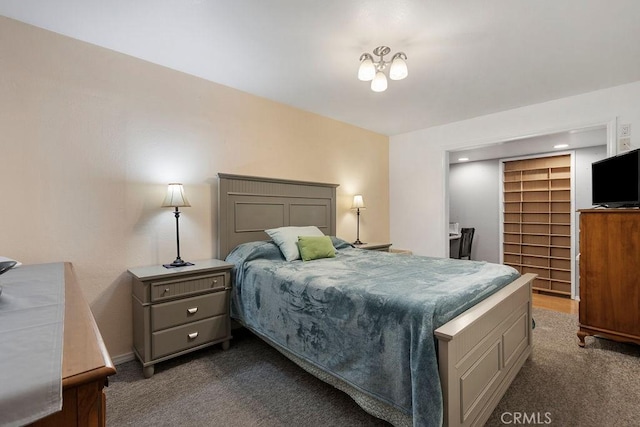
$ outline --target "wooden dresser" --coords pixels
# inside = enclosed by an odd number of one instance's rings
[[[640,263],[640,209],[591,209],[580,211],[580,282],[579,327],[578,336],[580,340],[579,345],[584,347],[586,335],[596,335],[613,340],[640,343],[640,275],[637,270]]]
[[[107,351],[88,304],[84,298],[70,263],[65,263],[65,305],[62,377],[63,399],[62,410],[39,420],[31,425],[36,426],[106,426],[106,402],[103,388],[106,384],[108,376],[117,373]]]

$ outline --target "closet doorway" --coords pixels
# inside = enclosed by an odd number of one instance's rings
[[[575,300],[579,294],[579,288],[577,248],[579,247],[579,235],[577,227],[577,209],[591,208],[591,164],[606,157],[614,148],[615,125],[610,124],[570,131],[529,137],[521,139],[448,152],[450,166],[447,174],[448,190],[447,196],[448,212],[446,216],[447,222],[457,222],[461,224],[471,224],[476,230],[473,243],[474,259],[497,263],[504,263],[504,203],[503,162],[507,161],[556,156],[570,154],[572,158],[571,171],[571,195],[574,201],[571,210],[571,243],[573,248],[570,253],[571,265],[571,295]],[[554,146],[568,143],[568,149],[559,150]],[[547,292],[552,296],[565,296]],[[559,273],[555,273],[554,279],[558,278]],[[555,250],[553,255],[557,255],[559,251]],[[558,261],[553,261],[555,267]]]

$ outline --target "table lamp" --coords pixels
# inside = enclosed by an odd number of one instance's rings
[[[169,183],[167,194],[163,202],[162,207],[174,207],[175,209],[174,213],[176,221],[176,231],[177,253],[176,259],[171,264],[162,264],[166,268],[171,268],[195,265],[181,259],[180,253],[179,232],[179,218],[180,214],[179,207],[189,207],[191,206],[186,198],[182,183]]]
[[[359,236],[359,224],[360,210],[362,209],[363,210],[367,208],[364,205],[363,196],[361,195],[354,195],[353,201],[351,209],[356,209],[357,211],[357,237],[355,242],[352,242],[356,245],[361,245],[364,243],[360,241]]]

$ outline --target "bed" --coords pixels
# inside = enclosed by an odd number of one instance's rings
[[[361,250],[335,237],[333,243],[338,250],[335,258],[303,262],[286,262],[264,231],[276,227],[314,225],[326,235],[335,236],[336,185],[319,183],[219,174],[219,256],[236,264],[232,315],[242,324],[306,370],[350,395],[364,410],[395,425],[442,425],[454,426],[483,425],[531,352],[531,285],[534,275],[517,276],[509,267],[485,263],[412,256]],[[419,268],[431,274],[430,294],[421,294]],[[455,274],[464,274],[464,282],[474,282],[474,288],[461,287]],[[458,295],[464,303],[456,305],[449,293]],[[360,267],[354,280],[352,270]]]

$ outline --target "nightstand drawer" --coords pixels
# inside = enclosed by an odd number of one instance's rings
[[[216,275],[211,275],[195,276],[187,278],[169,280],[156,282],[151,283],[151,301],[155,302],[186,295],[204,292],[209,290],[220,289],[224,289],[225,285],[225,274],[218,274]]]
[[[210,317],[227,313],[227,292],[216,292],[214,293],[179,300],[162,303],[151,306],[151,320],[152,331],[157,331],[171,327],[181,325],[190,322],[198,321]]]
[[[152,333],[152,358],[158,358],[201,345],[213,340],[225,338],[228,334],[227,329],[228,315],[222,315],[158,332]]]

